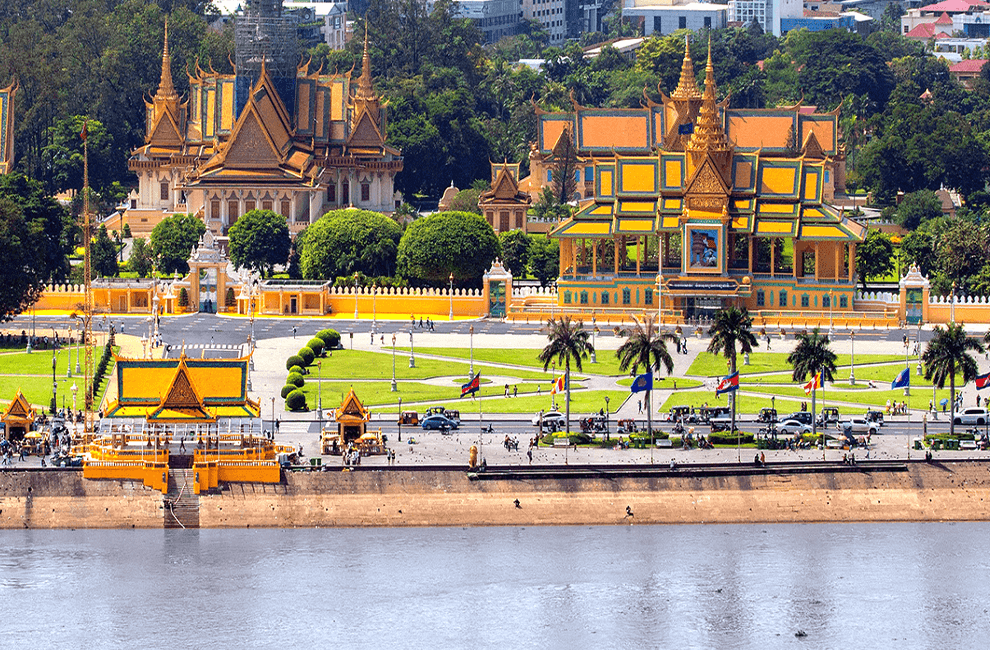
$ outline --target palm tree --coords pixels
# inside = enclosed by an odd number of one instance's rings
[[[569,439],[570,431],[570,367],[572,359],[578,371],[582,369],[582,360],[595,350],[589,340],[591,334],[590,330],[585,330],[581,321],[574,321],[568,316],[564,316],[556,320],[549,319],[544,330],[550,342],[541,352],[538,357],[544,364],[544,371],[554,362],[563,367],[565,372],[564,377],[566,394],[565,417],[565,431]]]
[[[925,367],[925,378],[932,381],[939,389],[944,388],[946,381],[950,383],[950,435],[954,435],[955,387],[955,379],[958,372],[965,383],[976,378],[978,371],[977,363],[970,351],[983,353],[984,347],[978,340],[967,337],[962,326],[950,322],[944,330],[939,326],[935,327],[932,340],[928,344],[922,357]]]
[[[640,365],[651,371],[660,371],[661,367],[665,368],[668,375],[673,371],[673,360],[665,342],[674,340],[674,334],[665,331],[661,332],[655,326],[655,318],[648,317],[645,323],[634,315],[635,328],[627,336],[626,340],[616,351],[620,369],[625,372],[631,368],[633,373],[637,375]],[[646,400],[647,406],[648,426],[652,447],[653,442],[651,390],[647,390]]]
[[[737,343],[741,352],[749,355],[757,344],[755,336],[751,333],[752,319],[745,308],[741,309],[733,306],[717,312],[708,333],[711,338],[707,351],[713,354],[722,355],[729,360],[729,375],[737,371]],[[736,415],[736,401],[734,393],[731,398],[731,431],[735,431]]]
[[[830,340],[827,334],[822,335],[817,327],[810,333],[797,334],[798,344],[786,359],[793,367],[792,380],[797,381],[803,381],[809,375],[813,377],[821,371],[822,382],[833,380],[836,369],[835,364],[837,357],[830,347]],[[817,420],[815,413],[816,388],[812,388],[812,427],[813,435],[817,435]],[[822,447],[824,455],[825,446],[823,435]]]

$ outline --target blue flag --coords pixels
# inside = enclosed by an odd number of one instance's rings
[[[685,124],[678,125],[678,134],[682,135],[694,134],[694,123],[687,123]]]
[[[650,373],[643,374],[636,377],[631,386],[631,393],[633,393],[652,390],[653,386],[653,376],[651,371]]]
[[[909,387],[910,383],[910,375],[909,368],[905,367],[898,375],[895,379],[891,384],[891,389],[902,388]]]
[[[480,371],[469,381],[461,386],[461,397],[467,394],[471,394],[472,395],[480,390]]]

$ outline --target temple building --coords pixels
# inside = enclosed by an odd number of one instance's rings
[[[14,147],[14,99],[17,89],[16,82],[12,82],[9,86],[0,89],[0,174],[8,173],[13,170],[15,152]]]
[[[728,109],[728,99],[718,103],[710,50],[703,93],[697,86],[690,51],[686,48],[678,87],[658,104],[647,99],[643,109],[591,109],[576,105],[573,113],[539,113],[539,140],[531,157],[531,176],[520,184],[531,193],[537,193],[544,182],[550,182],[553,153],[562,139],[571,138],[579,156],[577,168],[579,211],[549,234],[560,241],[559,304],[586,309],[657,309],[660,299],[665,313],[682,318],[707,316],[731,304],[755,310],[853,310],[856,244],[864,240],[866,228],[829,204],[837,187],[844,187],[844,160],[837,136],[838,109],[825,115],[800,105],[771,109]]]
[[[195,73],[189,73],[189,96],[180,98],[173,85],[167,28],[159,89],[147,103],[145,144],[133,152],[129,165],[139,178],[139,192],[124,217],[133,232],[148,232],[163,218],[177,212],[198,214],[216,234],[223,234],[242,214],[254,209],[269,209],[283,215],[295,233],[333,208],[353,207],[391,213],[401,201],[394,188],[394,178],[404,165],[399,151],[388,145],[386,107],[373,87],[367,38],[359,77],[352,79],[352,72],[327,72],[299,59],[294,38],[280,39],[281,0],[249,0],[244,20],[257,22],[256,29],[235,30],[236,60],[234,74],[222,74],[196,65]]]

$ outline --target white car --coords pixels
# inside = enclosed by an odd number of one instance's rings
[[[971,407],[955,413],[954,418],[954,424],[959,425],[985,425],[990,417],[986,408]]]
[[[812,433],[812,426],[805,424],[793,419],[789,419],[778,425],[778,433],[782,435],[790,435]]]
[[[840,422],[838,427],[843,433],[862,434],[878,434],[879,428],[878,423],[869,421],[864,417],[853,417]]]
[[[531,421],[533,426],[540,426],[541,422],[545,426],[549,424],[553,424],[559,427],[563,427],[565,422],[565,416],[561,413],[557,411],[549,411],[542,414],[542,421],[540,414],[536,414]]]

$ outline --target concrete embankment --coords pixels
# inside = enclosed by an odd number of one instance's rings
[[[685,467],[672,470],[648,468],[559,468],[470,475],[460,470],[432,468],[286,473],[281,485],[229,483],[214,493],[198,496],[199,527],[292,527],[642,524],[990,520],[990,463],[979,460],[940,463],[875,463],[852,466],[790,465],[755,468],[744,466]],[[0,472],[0,528],[88,527],[161,527],[166,514],[161,494],[132,481],[88,481],[72,471]]]

